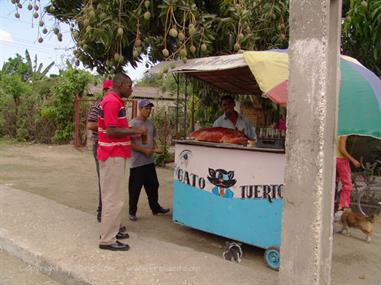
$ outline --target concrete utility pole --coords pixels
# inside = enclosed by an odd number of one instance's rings
[[[342,0],[306,0],[302,1],[290,0],[289,84],[288,89],[288,112],[287,116],[288,126],[286,147],[285,198],[285,205],[283,213],[280,278],[279,285],[321,285],[331,284],[332,228],[334,195],[335,155],[335,146],[339,77],[338,73],[341,14]]]

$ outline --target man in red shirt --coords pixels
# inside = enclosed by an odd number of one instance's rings
[[[129,128],[126,116],[126,112],[122,98],[128,98],[132,92],[132,81],[126,74],[119,73],[114,76],[112,91],[105,95],[100,105],[100,110],[98,118],[98,145],[97,158],[99,162],[100,170],[101,193],[102,205],[101,232],[99,246],[100,249],[119,251],[125,251],[130,248],[127,244],[119,242],[117,239],[121,239],[128,238],[128,233],[119,231],[122,210],[124,203],[125,176],[126,160],[131,157],[131,149],[130,136],[146,134],[147,130],[142,128]]]

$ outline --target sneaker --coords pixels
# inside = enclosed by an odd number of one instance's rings
[[[165,208],[159,208],[158,210],[151,212],[154,214],[152,215],[164,214],[168,213],[170,210],[171,209]]]
[[[137,221],[139,219],[135,216],[137,215],[131,215],[130,213],[129,218],[129,220],[133,221]]]

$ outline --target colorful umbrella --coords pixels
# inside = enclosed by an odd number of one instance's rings
[[[375,137],[381,139],[381,80],[372,72],[355,59],[348,56],[341,55],[340,62],[341,78],[339,100],[338,134],[343,135],[348,135],[355,134]],[[272,50],[270,51],[244,52],[244,58],[257,81],[260,88],[266,96],[276,103],[282,106],[286,106],[287,102],[288,68],[288,57],[287,50]]]

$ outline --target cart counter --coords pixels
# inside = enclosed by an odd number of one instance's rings
[[[285,159],[284,150],[263,149],[235,145],[219,144],[197,141],[185,140],[176,142],[175,151],[175,160],[173,204],[173,221],[194,228],[263,248],[267,248],[280,245],[281,233],[281,217],[283,205],[282,193],[283,189]]]

